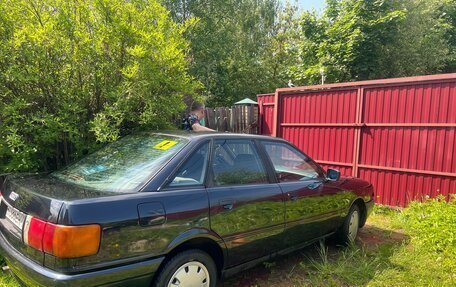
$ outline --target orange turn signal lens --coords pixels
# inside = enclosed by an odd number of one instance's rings
[[[94,224],[90,225],[72,226],[59,225],[44,221],[29,215],[26,219],[24,227],[23,239],[26,244],[38,250],[55,256],[59,258],[77,258],[97,254],[100,246],[101,236],[101,226]]]
[[[43,240],[43,248],[45,252],[52,254],[59,258],[75,258],[97,254],[99,249],[101,236],[101,227],[98,225],[70,226],[66,226],[47,224]]]

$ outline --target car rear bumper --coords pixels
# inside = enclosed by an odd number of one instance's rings
[[[82,286],[86,287],[95,286],[150,286],[154,275],[164,258],[162,257],[148,260],[137,263],[96,271],[79,274],[68,275],[56,272],[40,265],[30,260],[18,252],[6,241],[4,237],[0,233],[0,255],[3,256],[9,268],[22,284],[29,286],[57,286]]]

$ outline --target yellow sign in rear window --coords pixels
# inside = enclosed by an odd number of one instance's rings
[[[162,150],[167,150],[177,144],[179,142],[169,140],[165,140],[157,144],[152,148]]]

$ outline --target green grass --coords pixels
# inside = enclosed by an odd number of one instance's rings
[[[223,286],[247,287],[254,286],[278,287],[329,286],[371,286],[375,287],[404,286],[434,286],[438,287],[451,286],[456,286],[456,200],[446,203],[438,199],[422,203],[412,203],[410,207],[401,211],[393,210],[383,207],[376,207],[367,224],[360,232],[359,238],[355,244],[346,248],[339,247],[331,242],[316,244],[303,250],[264,264],[228,280]],[[0,287],[14,287],[18,286],[11,277],[3,274],[0,278]]]
[[[12,276],[3,274],[0,277],[0,287],[19,287],[19,286]]]
[[[19,287],[19,286],[11,275],[3,273],[0,270],[0,287]],[[3,265],[4,263],[2,258],[0,258],[0,265]]]

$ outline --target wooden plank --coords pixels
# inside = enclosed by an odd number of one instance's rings
[[[228,107],[206,108],[205,111],[205,116],[206,126],[210,128],[221,132],[225,132],[257,134],[259,132],[258,127],[258,123],[259,117],[258,113],[259,109],[255,106],[234,106],[230,108]]]
[[[231,131],[232,127],[231,123],[232,115],[232,109],[227,109],[227,131]]]

